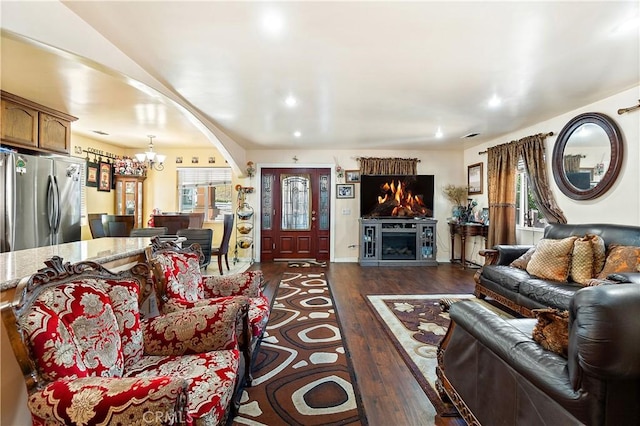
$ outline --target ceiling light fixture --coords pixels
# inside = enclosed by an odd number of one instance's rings
[[[264,15],[262,21],[262,27],[267,33],[275,35],[279,34],[283,31],[284,27],[284,21],[281,15],[275,12],[269,12]]]
[[[443,137],[443,133],[440,127],[439,126],[435,134],[435,137],[439,139]]]
[[[501,105],[502,101],[495,93],[492,98],[488,101],[488,106],[492,108],[495,108]]]
[[[303,135],[302,134],[300,131],[296,131],[293,133],[294,137],[299,138]]]
[[[139,153],[135,154],[136,159],[147,169],[154,169],[161,172],[164,168],[164,162],[166,158],[166,155],[158,154],[153,151],[153,141],[154,135],[147,135],[150,140],[149,146],[149,150],[143,153]]]
[[[297,101],[296,98],[291,95],[289,95],[285,100],[285,104],[289,107],[291,108],[297,105]]]

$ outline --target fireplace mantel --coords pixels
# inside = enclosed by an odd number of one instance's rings
[[[362,266],[437,266],[436,255],[437,248],[436,241],[436,228],[437,220],[429,218],[360,218],[360,236],[361,246],[359,262]]]

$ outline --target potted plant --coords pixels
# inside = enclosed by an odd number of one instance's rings
[[[467,205],[468,189],[466,186],[457,186],[450,184],[443,188],[443,192],[446,198],[453,204],[452,215],[453,219],[456,221],[460,220],[460,218],[465,208],[466,203]]]

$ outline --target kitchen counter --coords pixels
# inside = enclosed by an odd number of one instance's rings
[[[94,261],[110,269],[144,260],[144,250],[150,243],[150,238],[101,238],[95,239],[4,253],[0,253],[0,292],[15,288],[22,278],[28,277],[45,267],[44,261],[54,256],[59,256],[66,262],[74,263],[85,260]]]

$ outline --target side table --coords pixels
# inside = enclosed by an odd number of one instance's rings
[[[449,223],[451,239],[451,263],[460,262],[465,269],[468,264],[478,266],[482,266],[466,259],[466,238],[471,237],[482,236],[484,239],[486,249],[486,241],[488,234],[488,225],[485,225],[477,223]],[[461,243],[460,256],[459,260],[455,258],[455,245],[456,235],[460,236]]]

